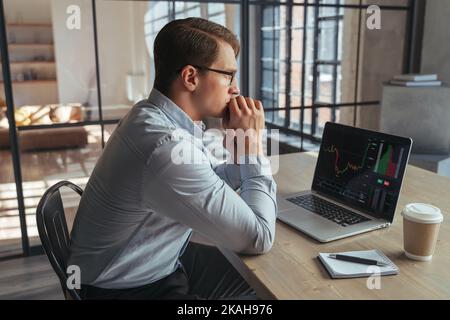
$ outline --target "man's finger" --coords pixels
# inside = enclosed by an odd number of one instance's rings
[[[250,109],[254,111],[256,109],[255,104],[252,98],[248,97],[244,98],[246,99],[247,104]]]
[[[256,109],[261,110],[263,109],[263,106],[261,101],[259,100],[255,100],[255,105]]]
[[[243,97],[243,96],[239,96],[236,98],[239,104],[240,109],[243,113],[248,114],[250,114],[250,110],[248,106],[247,105],[246,98]]]
[[[230,118],[231,120],[231,116],[236,115],[240,115],[241,113],[240,109],[237,102],[235,98],[234,98],[232,99],[231,99],[229,104],[230,114]]]

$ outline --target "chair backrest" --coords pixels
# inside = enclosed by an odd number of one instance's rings
[[[60,192],[60,187],[66,187],[70,188],[76,192],[81,196],[83,191],[80,187],[68,181],[61,181],[50,187],[43,195],[37,207],[36,218],[39,235],[46,254],[50,262],[60,281],[63,292],[66,299],[80,300],[80,297],[76,289],[69,289],[67,286],[67,262],[69,254],[70,242],[70,235],[68,229],[62,200]]]

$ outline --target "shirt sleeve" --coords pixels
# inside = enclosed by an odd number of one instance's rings
[[[275,236],[275,227],[277,207],[276,202],[276,184],[271,176],[270,163],[266,157],[255,157],[251,163],[238,165],[241,191],[238,195],[219,175],[213,168],[209,160],[201,150],[193,144],[183,141],[170,141],[160,145],[154,150],[148,161],[148,175],[144,180],[146,185],[144,191],[154,195],[149,198],[149,205],[157,212],[184,224],[207,237],[219,245],[236,252],[252,254],[258,254],[268,252],[273,244]],[[186,156],[183,162],[177,156],[180,152]],[[227,174],[227,168],[223,167],[218,171]]]
[[[228,184],[231,188],[235,190],[239,188],[241,183],[240,178],[240,170],[239,166],[233,163],[224,162],[219,160],[206,148],[207,153],[214,171],[215,171],[218,176]],[[229,155],[228,151],[220,145],[221,155],[228,159]],[[217,145],[215,147],[217,150]]]
[[[241,183],[240,172],[240,168],[238,165],[230,163],[224,163],[217,165],[214,169],[215,173],[223,180],[234,190],[238,189],[240,187]]]

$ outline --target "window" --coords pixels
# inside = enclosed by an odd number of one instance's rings
[[[260,4],[260,33],[261,69],[259,93],[266,110],[266,120],[269,125],[312,139],[320,139],[326,121],[336,122],[340,120],[342,112],[356,112],[357,107],[378,104],[379,94],[372,94],[370,100],[359,93],[365,81],[371,81],[368,77],[361,78],[361,69],[368,63],[383,63],[378,59],[369,55],[368,50],[380,53],[372,39],[380,38],[384,31],[377,33],[365,29],[366,1],[324,0],[311,0],[307,1],[286,1],[282,3],[254,2]],[[406,25],[406,14],[410,8],[405,1],[388,1],[389,5],[380,7],[390,19],[397,19],[399,26],[396,31],[404,38],[393,44],[403,55],[403,41],[407,34]],[[402,72],[403,56],[400,56],[397,71]],[[352,124],[357,116],[352,115],[348,121]]]

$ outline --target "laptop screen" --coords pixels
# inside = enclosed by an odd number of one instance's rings
[[[382,218],[392,223],[403,177],[411,148],[412,139],[380,133],[329,122],[327,122],[324,130],[313,181],[312,189],[337,200],[342,203],[358,209],[377,218]]]

